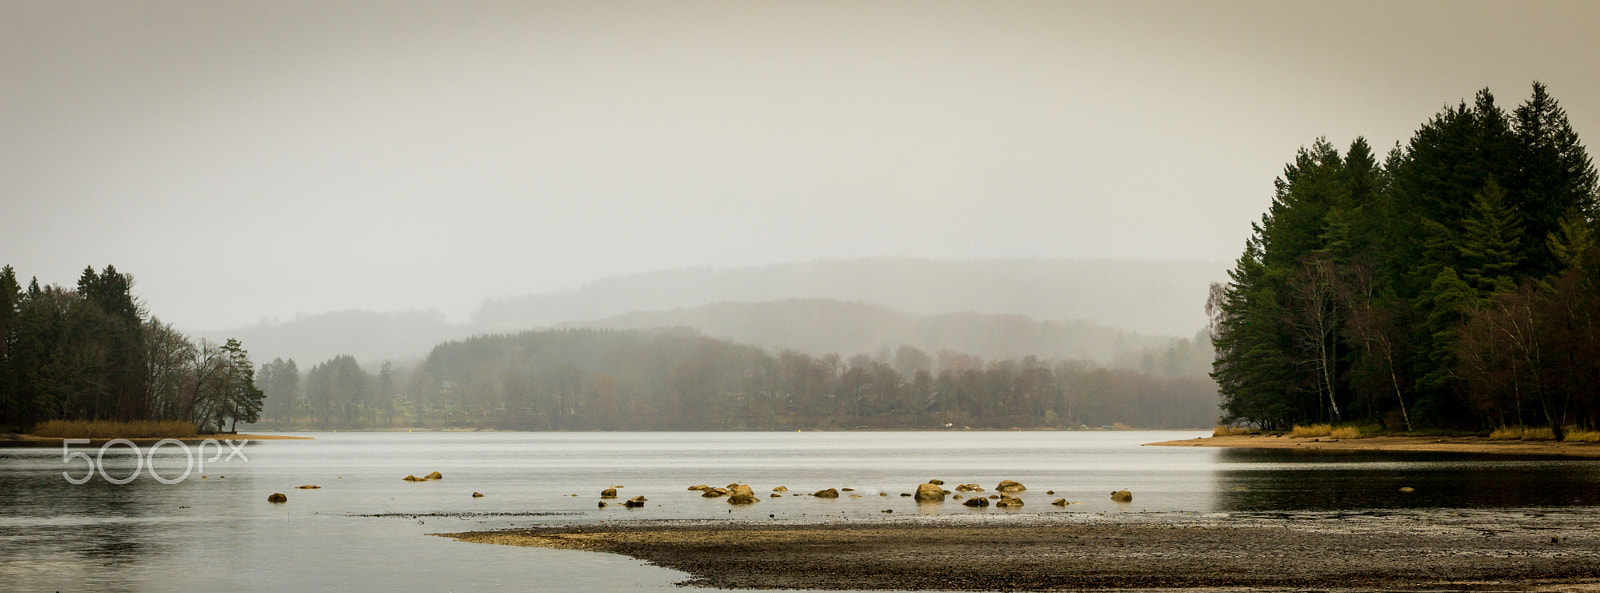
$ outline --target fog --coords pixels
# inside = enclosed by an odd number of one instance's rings
[[[1325,135],[1339,146],[1362,134],[1383,151],[1443,106],[1490,86],[1507,106],[1522,101],[1534,79],[1547,83],[1582,137],[1600,138],[1597,3],[977,2],[358,2],[342,1],[70,3],[0,0],[0,262],[43,281],[71,285],[85,264],[131,272],[150,311],[186,329],[217,329],[338,310],[438,310],[451,322],[466,322],[485,300],[566,289],[618,275],[687,268],[715,269],[884,256],[966,261],[990,258],[1107,258],[1211,262],[1232,260],[1271,197],[1273,178],[1297,148]]]

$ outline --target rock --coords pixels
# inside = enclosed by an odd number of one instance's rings
[[[841,492],[852,492],[855,490],[852,488],[848,487],[840,488]]]
[[[910,497],[913,495],[910,493],[900,493],[900,495],[898,496],[905,497]]]
[[[740,485],[741,484],[735,483],[731,483],[724,487],[727,490],[732,490],[736,487]]]
[[[962,504],[969,507],[985,507],[989,506],[989,500],[982,497],[974,497],[964,501]]]
[[[1022,507],[1024,503],[1020,498],[1005,496],[995,503],[995,506],[1005,508],[1018,508]]]
[[[955,500],[961,500],[965,497],[959,494],[955,494],[957,495],[953,495],[952,499]]]
[[[995,489],[999,492],[1009,494],[1025,491],[1026,487],[1022,484],[1011,480],[1004,480],[999,483]]]
[[[1131,502],[1133,497],[1131,492],[1127,490],[1119,490],[1111,493],[1111,500],[1117,502],[1126,503]]]
[[[713,487],[703,484],[691,486],[686,489],[689,491],[704,491],[709,490]]]
[[[813,493],[813,497],[826,498],[839,498],[839,491],[833,488],[822,490]]]
[[[296,487],[298,489],[320,489],[320,486],[316,485],[301,485]]]
[[[711,488],[703,492],[702,497],[707,498],[715,498],[728,495],[729,491],[722,488]]]
[[[772,492],[788,492],[789,489],[785,486],[779,486],[772,489]]]
[[[426,481],[426,478],[419,478],[414,475],[408,475],[402,479],[405,481],[416,482]]]
[[[612,499],[617,498],[617,488],[608,488],[603,490],[602,489],[600,496],[604,499]]]
[[[891,509],[885,509],[880,511],[882,513],[892,513],[895,512]]]
[[[621,485],[620,485],[616,485],[611,488],[617,489],[621,489],[625,487]]]
[[[943,502],[946,491],[931,482],[919,485],[918,486],[913,498],[919,503],[928,502]]]
[[[607,508],[608,504],[604,501],[603,500],[598,502],[598,508]]]
[[[1052,490],[1047,490],[1046,494],[1049,495],[1053,495],[1056,493]]]
[[[270,503],[287,503],[287,498],[285,494],[279,493],[273,493],[266,499]]]
[[[864,498],[864,496],[859,494],[850,494],[849,497],[852,498]]]
[[[771,498],[780,498],[782,495],[778,493],[772,493],[768,496]]]
[[[988,495],[988,499],[995,500],[1001,498],[1001,495],[996,494]]]
[[[438,480],[442,479],[442,475],[439,471],[434,471],[427,475],[424,479],[431,480]]]
[[[927,482],[927,483],[935,485],[942,485],[945,483],[941,480],[937,479],[932,479]]]
[[[1415,492],[1415,488],[1407,486],[1399,488],[1399,492],[1406,493],[1410,493]]]
[[[973,492],[983,492],[984,488],[977,484],[960,484],[955,489],[956,491]]]
[[[1057,506],[1064,507],[1068,505],[1068,501],[1064,498],[1059,498],[1051,502],[1052,505]]]
[[[882,497],[886,497],[888,496],[887,492],[880,492],[879,491],[878,496]]]
[[[732,488],[729,494],[728,501],[731,504],[751,504],[759,502],[759,498],[753,493],[751,486],[740,484]]]
[[[641,495],[628,500],[623,503],[625,507],[630,508],[643,507],[647,501],[645,497]]]
[[[471,496],[474,498],[478,498],[485,497],[483,496],[485,495],[480,492],[473,492]]]

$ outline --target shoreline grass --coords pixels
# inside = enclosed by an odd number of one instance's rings
[[[99,439],[122,438],[184,438],[196,436],[197,430],[194,424],[181,421],[69,421],[55,420],[40,423],[34,426],[30,434],[41,437],[54,438],[82,438]]]

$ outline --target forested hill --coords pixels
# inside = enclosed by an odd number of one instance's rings
[[[1216,376],[1228,415],[1237,421],[1275,427],[1314,421],[1377,422],[1394,428],[1441,427],[1473,429],[1526,424],[1548,425],[1559,438],[1566,427],[1596,428],[1600,414],[1600,258],[1596,169],[1560,105],[1537,83],[1529,99],[1508,113],[1487,89],[1425,121],[1408,142],[1382,157],[1359,138],[1343,153],[1321,139],[1299,152],[1277,181],[1276,194],[1225,285],[1214,291]]]
[[[518,331],[582,320],[603,319],[635,311],[667,311],[723,302],[762,302],[795,299],[822,299],[883,305],[907,313],[927,315],[960,312],[1025,316],[1037,319],[1072,319],[1149,334],[1188,336],[1207,322],[1202,307],[1210,283],[1223,280],[1228,265],[1223,262],[1064,259],[1032,259],[949,261],[903,258],[864,259],[797,263],[721,270],[697,269],[657,272],[612,278],[588,284],[576,290],[537,294],[487,302],[473,315],[474,328],[484,332]]]
[[[1218,414],[1214,385],[1204,377],[1156,377],[1132,370],[1109,370],[1085,362],[1026,359],[984,361],[968,356],[901,348],[883,358],[828,355],[815,357],[791,351],[773,354],[754,347],[677,331],[556,330],[479,337],[442,344],[402,384],[409,411],[397,414],[390,403],[384,414],[371,414],[360,400],[364,380],[358,367],[333,361],[314,370],[306,379],[308,410],[269,410],[268,420],[292,413],[299,424],[320,422],[479,426],[533,429],[722,429],[1014,427],[1072,428],[1123,423],[1138,427],[1189,428],[1210,426]]]
[[[759,346],[769,350],[794,349],[817,357],[826,353],[873,354],[907,345],[929,352],[951,350],[990,359],[1019,358],[1032,354],[1047,359],[1080,359],[1109,364],[1122,355],[1148,348],[1166,347],[1173,341],[1171,336],[1149,336],[1081,321],[1042,321],[1018,315],[963,313],[920,315],[904,313],[885,306],[815,299],[752,303],[720,303],[666,312],[639,312],[567,326],[607,329],[642,329],[666,327],[688,327],[708,336]]]

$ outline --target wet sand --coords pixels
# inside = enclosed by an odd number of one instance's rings
[[[1584,458],[1600,458],[1600,443],[1566,443],[1543,441],[1496,441],[1481,437],[1419,437],[1377,436],[1354,439],[1312,438],[1294,438],[1287,436],[1257,435],[1235,435],[1150,443],[1145,446],[1301,449],[1430,452],[1480,454],[1536,455]]]
[[[1325,513],[1063,515],[981,515],[958,519],[917,517],[817,524],[767,524],[747,522],[640,522],[444,534],[460,541],[596,551],[626,555],[691,574],[688,585],[756,589],[999,590],[1151,589],[1238,590],[1328,589],[1333,590],[1509,590],[1600,591],[1600,518],[1590,509]]]

